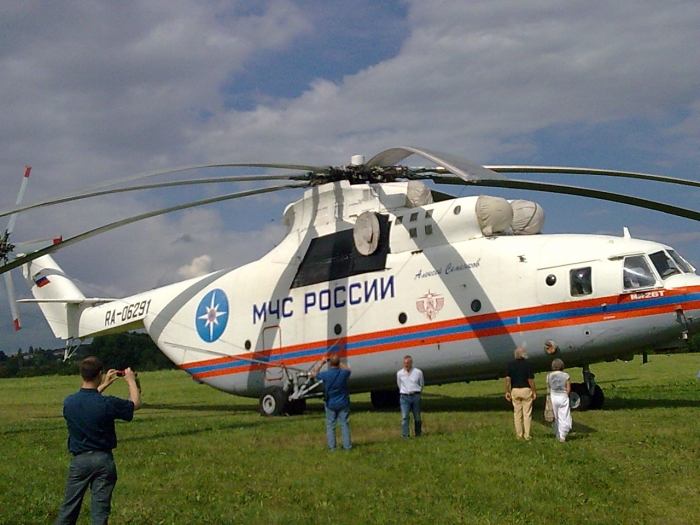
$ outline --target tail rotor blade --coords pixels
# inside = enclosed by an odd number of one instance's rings
[[[21,327],[14,288],[12,277],[10,271],[4,274],[5,285],[9,300],[10,310],[12,315],[13,321],[14,330],[19,331]]]

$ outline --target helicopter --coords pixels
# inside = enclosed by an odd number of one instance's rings
[[[153,175],[206,167],[244,167],[295,170],[287,174],[205,179],[131,186],[114,190],[102,185],[62,198],[15,207],[0,214],[12,217],[35,208],[112,193],[229,180],[283,180],[284,184],[213,197],[124,219],[70,238],[44,241],[44,246],[24,249],[10,245],[8,228],[2,243],[0,274],[21,266],[33,298],[16,302],[37,303],[56,337],[67,341],[66,358],[77,342],[103,334],[144,329],[169,359],[198,381],[230,394],[258,399],[261,415],[302,414],[308,399],[322,397],[322,386],[311,371],[328,354],[337,352],[353,372],[348,385],[351,393],[368,392],[375,408],[398,404],[395,375],[407,353],[422,367],[427,385],[502,378],[517,346],[526,348],[535,371],[548,370],[556,356],[582,371],[582,382],[572,385],[578,408],[602,408],[605,396],[589,365],[657,349],[682,346],[699,327],[700,279],[693,267],[669,245],[633,238],[625,227],[623,235],[543,234],[544,212],[536,202],[483,195],[455,197],[429,187],[426,182],[542,191],[617,201],[700,221],[700,213],[666,204],[587,188],[510,179],[503,173],[565,173],[614,176],[699,186],[695,181],[629,172],[567,167],[523,166],[482,166],[453,155],[412,146],[387,149],[367,161],[358,154],[341,167],[259,163],[214,164],[153,172],[119,180],[128,183]],[[282,215],[287,233],[278,245],[257,261],[120,298],[86,297],[52,257],[53,252],[123,225],[185,208],[291,188],[304,188],[303,197],[287,206]],[[398,163],[415,154],[435,165],[415,168]]]

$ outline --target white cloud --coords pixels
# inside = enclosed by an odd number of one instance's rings
[[[210,272],[211,273],[213,258],[205,254],[194,258],[189,265],[180,267],[177,274],[186,279],[197,277],[205,275]]]

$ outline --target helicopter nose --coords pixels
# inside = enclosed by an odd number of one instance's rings
[[[667,278],[664,283],[664,287],[668,290],[672,290],[683,291],[683,295],[679,296],[680,300],[676,309],[679,323],[685,325],[687,331],[682,334],[682,339],[687,339],[689,335],[700,333],[700,276],[693,274],[679,274]]]

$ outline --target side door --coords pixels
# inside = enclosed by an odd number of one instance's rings
[[[282,337],[280,325],[272,325],[264,328],[262,334],[263,350],[265,351],[266,359],[268,364],[265,368],[264,375],[266,383],[278,383],[284,378],[284,364],[282,352]]]

